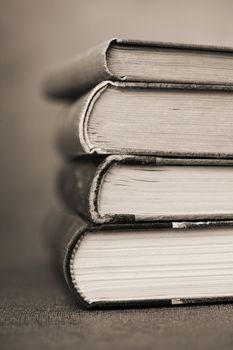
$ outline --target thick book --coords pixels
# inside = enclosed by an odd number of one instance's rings
[[[61,152],[70,157],[83,153],[112,154],[132,154],[187,157],[212,157],[233,158],[233,86],[219,86],[170,84],[136,83],[123,83],[107,81],[100,84],[87,94],[83,96],[68,110],[64,120],[64,124],[58,136],[58,146]]]
[[[183,159],[135,156],[82,156],[76,160],[64,165],[58,177],[57,186],[60,197],[67,207],[95,224],[155,221],[196,220],[216,220],[233,219],[233,160],[227,159],[218,160],[208,159]]]
[[[64,99],[76,98],[93,87],[97,84],[104,80],[132,81],[180,83],[213,84],[218,84],[233,85],[233,48],[227,47],[193,45],[129,40],[113,39],[98,46],[58,67],[53,69],[48,77],[45,87],[45,91],[50,97]]]
[[[185,222],[159,223],[139,225],[128,225],[94,226],[77,217],[64,214],[57,227],[57,243],[60,247],[59,254],[62,268],[67,284],[81,306],[88,308],[127,307],[194,304],[198,303],[221,302],[228,302],[233,300],[233,221],[221,222]]]

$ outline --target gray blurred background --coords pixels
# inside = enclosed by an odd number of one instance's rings
[[[43,96],[41,90],[44,75],[48,68],[73,55],[83,51],[100,42],[112,37],[209,44],[226,45],[233,46],[233,0],[182,1],[152,0],[139,1],[135,0],[110,1],[104,0],[1,0],[0,23],[0,38],[1,102],[0,106],[1,178],[0,184],[1,196],[0,216],[1,232],[0,245],[5,262],[31,264],[34,260],[39,261],[45,258],[43,242],[43,223],[48,210],[56,201],[54,193],[54,179],[60,160],[54,148],[54,140],[60,119],[65,116],[63,106],[47,101]],[[24,247],[20,253],[20,247]]]

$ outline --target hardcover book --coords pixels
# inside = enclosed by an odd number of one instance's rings
[[[159,82],[176,82],[203,84],[233,84],[233,49],[228,47],[205,46],[181,44],[115,39],[113,39],[100,45],[56,68],[50,73],[45,86],[45,91],[50,97],[64,99],[76,98],[96,85],[104,80]]]
[[[72,210],[88,220],[97,224],[112,223],[127,223],[151,221],[198,220],[224,220],[233,218],[233,160],[227,159],[218,160],[210,159],[184,159],[130,156],[110,156],[106,157],[98,156],[83,156],[64,166],[58,178],[58,191],[64,203]]]
[[[97,86],[87,94],[81,97],[70,109],[64,119],[64,124],[58,137],[58,146],[61,152],[70,157],[83,153],[112,154],[130,154],[187,157],[194,157],[233,158],[233,86],[214,86],[170,84],[126,83],[113,82],[107,81]]]
[[[157,223],[134,226],[130,225],[94,226],[83,221],[78,217],[67,215],[68,219],[60,219],[59,228],[62,235],[60,254],[63,272],[67,283],[80,305],[86,308],[153,306],[160,305],[174,305],[217,302],[228,302],[233,300],[233,283],[232,279],[233,269],[233,222],[187,222]]]

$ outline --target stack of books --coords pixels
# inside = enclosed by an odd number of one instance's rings
[[[64,117],[65,122],[58,138],[59,150],[66,160],[58,178],[60,197],[73,214],[65,222],[62,245],[63,269],[67,283],[82,305],[86,307],[98,307],[187,304],[213,302],[228,302],[233,300],[233,49],[220,47],[171,44],[114,39],[95,48],[51,72],[46,83],[46,92],[49,97],[71,103],[70,114]]]

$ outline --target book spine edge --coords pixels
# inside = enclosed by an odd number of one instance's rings
[[[80,55],[73,60],[59,67],[53,69],[48,76],[44,84],[44,91],[47,96],[52,99],[68,100],[69,101],[78,97],[85,93],[96,85],[105,80],[111,79],[115,78],[108,68],[107,59],[107,52],[113,40],[109,40],[91,49],[85,53]]]

